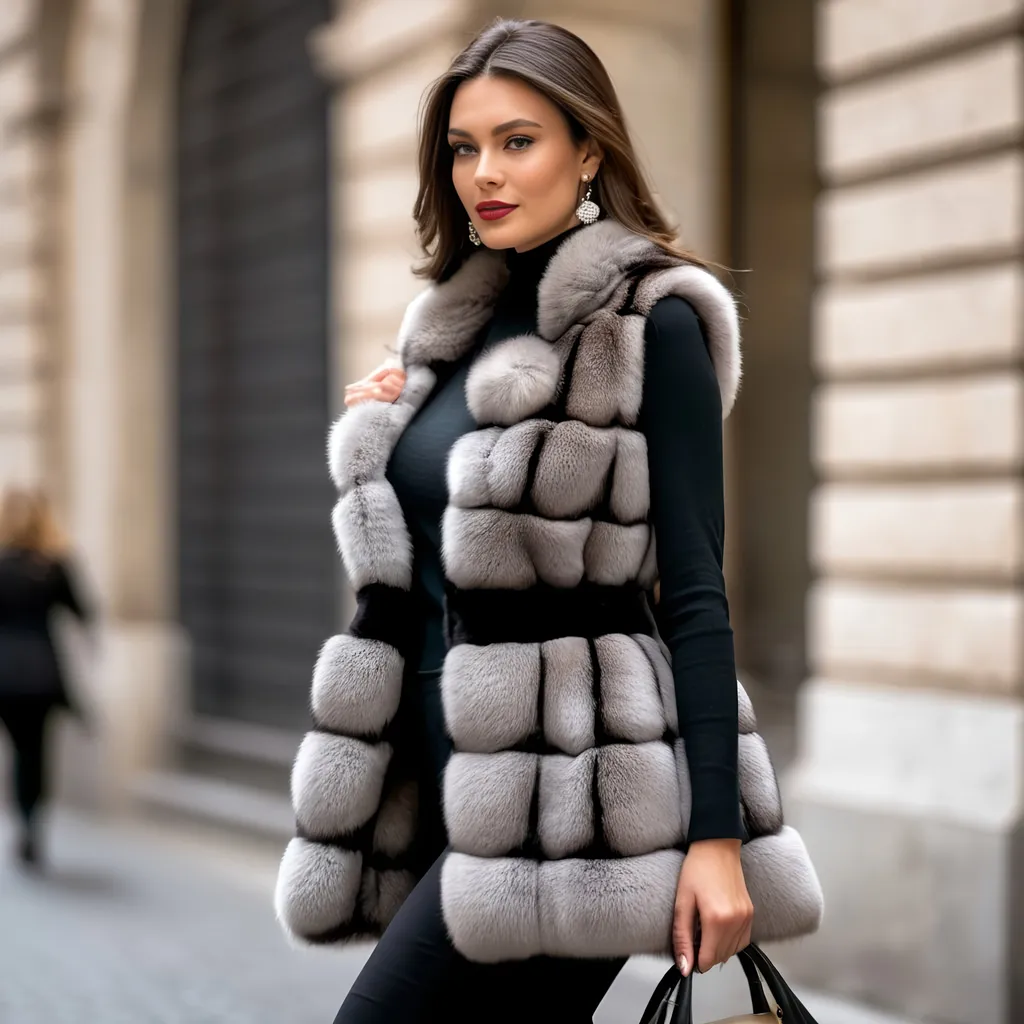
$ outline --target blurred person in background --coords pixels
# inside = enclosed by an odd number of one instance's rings
[[[63,607],[85,624],[92,618],[74,583],[67,545],[56,524],[49,502],[42,493],[14,487],[5,492],[0,507],[0,718],[9,736],[13,750],[12,796],[19,826],[16,853],[21,862],[32,867],[41,861],[39,815],[47,795],[48,727],[55,708],[79,709],[70,697],[54,641],[52,612]]]
[[[608,72],[582,39],[548,22],[499,20],[471,42],[429,92],[421,125],[419,194],[414,209],[430,285],[409,307],[399,331],[400,367],[384,366],[347,389],[348,410],[331,432],[331,470],[340,493],[333,524],[359,607],[350,631],[325,643],[312,680],[313,727],[296,756],[292,788],[298,831],[282,859],[275,905],[291,937],[317,944],[381,936],[335,1022],[587,1021],[632,953],[673,953],[684,975],[726,961],[754,938],[783,938],[814,931],[821,915],[821,890],[799,835],[783,825],[773,769],[737,680],[724,580],[723,419],[733,405],[741,367],[735,301],[701,261],[680,246],[643,177]]]

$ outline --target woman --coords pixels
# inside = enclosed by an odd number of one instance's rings
[[[278,883],[277,911],[290,936],[318,943],[382,934],[335,1021],[588,1020],[629,954],[674,951],[684,973],[724,961],[751,940],[811,932],[821,915],[821,892],[798,835],[782,825],[775,775],[736,677],[723,575],[722,417],[730,410],[740,378],[737,318],[730,295],[696,259],[678,247],[639,170],[612,85],[598,58],[579,38],[547,22],[498,21],[467,46],[429,93],[420,143],[420,190],[414,211],[432,285],[410,305],[399,333],[400,368],[384,367],[347,390],[348,411],[331,432],[331,469],[340,493],[334,529],[359,605],[350,632],[326,642],[313,677],[314,725],[297,756],[292,785],[299,833],[285,852]]]
[[[40,858],[38,815],[46,795],[47,725],[55,707],[72,707],[51,635],[51,612],[62,606],[86,623],[90,614],[76,591],[66,561],[66,550],[44,496],[13,487],[6,492],[0,510],[0,716],[13,745],[13,795],[20,827],[16,854],[25,865],[36,865]]]

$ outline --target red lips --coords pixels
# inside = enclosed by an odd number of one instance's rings
[[[507,204],[495,201],[488,201],[477,204],[476,210],[480,217],[485,220],[495,220],[505,216],[514,210],[516,206],[512,204]]]

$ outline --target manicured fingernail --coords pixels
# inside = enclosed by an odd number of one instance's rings
[[[684,977],[688,976],[689,968],[687,957],[684,955],[680,955],[678,965],[680,972]]]

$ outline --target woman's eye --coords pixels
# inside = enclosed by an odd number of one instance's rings
[[[534,140],[528,137],[522,136],[516,136],[508,139],[505,147],[510,148],[514,151],[521,151],[526,149],[532,144]],[[471,155],[474,151],[473,146],[468,143],[454,143],[451,148],[456,156],[466,156]]]

